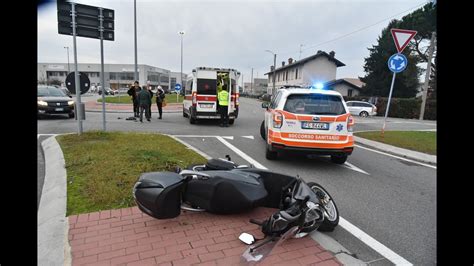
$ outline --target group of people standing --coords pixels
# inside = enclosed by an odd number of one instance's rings
[[[127,94],[131,96],[133,104],[133,110],[135,118],[139,118],[140,122],[143,122],[143,113],[145,113],[145,117],[147,121],[151,122],[151,107],[152,103],[153,93],[150,86],[146,86],[140,87],[139,82],[135,81],[133,85],[128,89]],[[162,110],[163,104],[165,97],[165,92],[159,85],[156,94],[156,102],[158,109],[159,115],[158,119],[162,119]]]

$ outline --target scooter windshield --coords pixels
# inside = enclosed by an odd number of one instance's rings
[[[299,200],[303,200],[307,197],[305,196],[310,196],[309,202],[310,201],[311,201],[318,204],[319,200],[313,190],[302,180],[300,180],[296,186],[296,189],[295,187],[293,198]]]
[[[283,243],[286,239],[294,237],[299,227],[295,226],[291,228],[280,237],[271,237],[269,236],[262,240],[262,242],[269,242],[259,247],[255,248],[258,244],[251,245],[250,247],[245,250],[241,257],[241,261],[248,264],[253,265],[261,261],[271,253],[273,249],[277,247]],[[273,241],[270,241],[270,238],[274,238]]]

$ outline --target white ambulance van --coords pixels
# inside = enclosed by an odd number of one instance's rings
[[[238,115],[239,107],[239,87],[242,86],[239,82],[241,73],[234,69],[204,67],[198,67],[193,69],[190,76],[189,74],[184,87],[185,93],[185,97],[183,101],[183,116],[188,117],[191,124],[195,124],[199,119],[220,119],[220,115],[218,107],[218,100],[217,96],[223,85],[226,84],[229,92],[229,106],[228,110],[229,118],[229,124],[233,124]]]

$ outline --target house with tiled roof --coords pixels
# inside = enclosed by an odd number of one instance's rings
[[[337,68],[346,65],[334,57],[336,52],[332,51],[328,53],[320,50],[315,54],[297,61],[289,57],[287,65],[285,61],[281,61],[281,66],[274,70],[272,65],[270,68],[270,72],[264,74],[268,76],[268,88],[272,88],[273,84],[273,74],[275,74],[275,88],[277,89],[286,85],[292,85],[307,86],[319,83],[324,83],[335,79],[336,77]]]
[[[324,87],[327,89],[331,89],[341,93],[341,95],[350,97],[357,96],[360,94],[360,90],[365,84],[357,78],[344,78],[340,79],[334,80],[324,83]]]

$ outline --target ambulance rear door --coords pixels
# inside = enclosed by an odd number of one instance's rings
[[[210,70],[198,70],[197,74],[196,91],[196,112],[211,112],[215,113],[217,110],[217,72]]]
[[[238,86],[237,82],[240,77],[240,75],[238,75],[236,71],[230,71],[229,73],[230,81],[231,87],[230,85],[231,90],[229,92],[229,104],[228,113],[234,112],[236,109],[236,103],[238,95]]]

